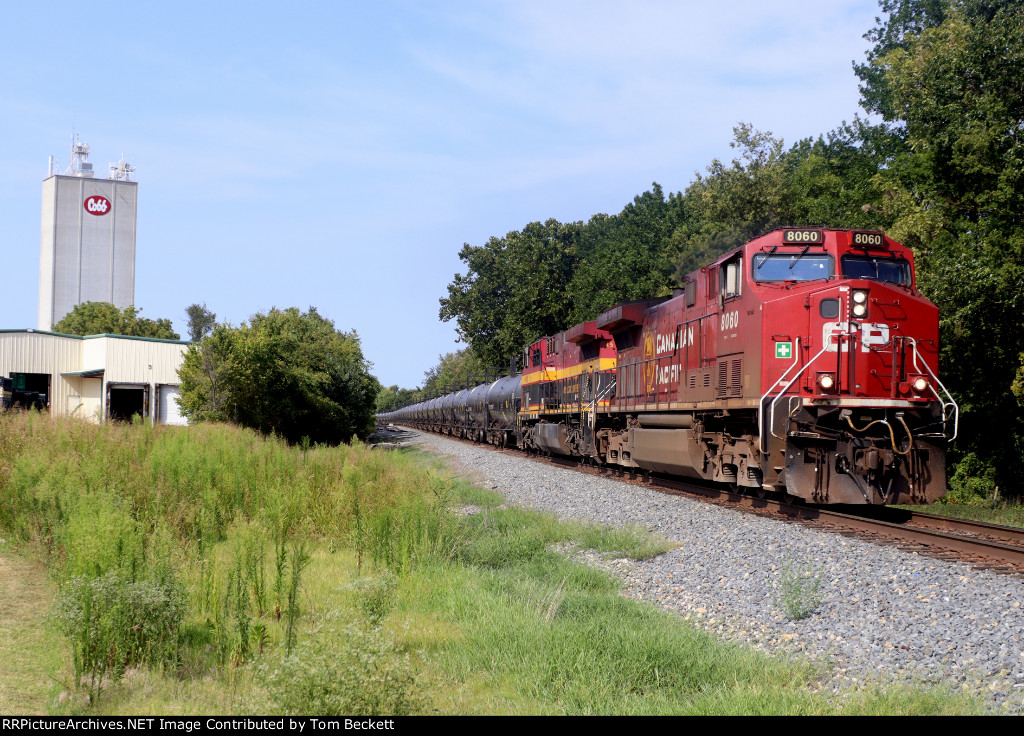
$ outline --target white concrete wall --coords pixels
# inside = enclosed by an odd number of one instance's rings
[[[79,303],[90,301],[109,302],[122,309],[134,302],[134,272],[137,205],[137,182],[120,181],[57,175],[43,181],[43,207],[41,239],[39,329],[48,330]],[[110,201],[110,210],[100,215],[90,214],[85,207],[85,201],[96,194]]]

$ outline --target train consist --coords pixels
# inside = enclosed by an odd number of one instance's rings
[[[522,373],[410,406],[379,417],[383,421],[504,446],[587,459],[595,463],[718,482],[764,494],[777,493],[819,504],[931,503],[945,492],[945,447],[957,432],[958,407],[938,378],[938,309],[916,290],[912,251],[879,232],[785,227],[759,237],[687,277],[677,295],[617,305],[590,321],[535,342],[525,349]]]

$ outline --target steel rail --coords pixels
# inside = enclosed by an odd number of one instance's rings
[[[809,505],[795,504],[681,481],[586,464],[566,458],[551,458],[552,463],[568,466],[572,465],[614,476],[618,475],[654,487],[666,488],[725,502],[730,505],[771,512],[802,520],[823,522],[835,527],[892,538],[898,541],[914,543],[971,556],[978,556],[1024,568],[1024,529],[988,524],[933,515],[907,512],[908,519],[896,522]],[[982,533],[1003,539],[995,539],[951,533],[959,529],[974,534]],[[919,522],[922,526],[912,526],[912,522]],[[869,511],[877,507],[864,507]]]

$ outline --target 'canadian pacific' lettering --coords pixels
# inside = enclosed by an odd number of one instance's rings
[[[694,337],[693,326],[691,325],[685,328],[669,334],[658,334],[656,338],[656,350],[657,354],[673,351],[678,348],[684,348],[694,344]]]

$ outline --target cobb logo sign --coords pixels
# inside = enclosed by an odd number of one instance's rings
[[[84,209],[91,214],[97,216],[101,216],[107,214],[111,207],[110,201],[105,197],[98,195],[94,195],[85,199],[84,204]]]

